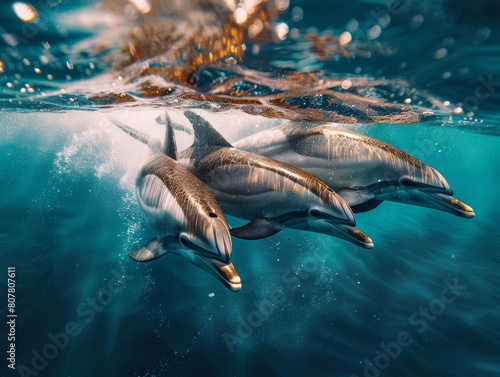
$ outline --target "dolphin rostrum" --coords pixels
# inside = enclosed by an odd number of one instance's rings
[[[454,198],[452,188],[439,172],[403,151],[372,138],[329,124],[319,125],[315,122],[302,122],[288,122],[275,128],[252,135],[233,144],[237,148],[269,157],[295,166],[317,177],[345,199],[355,213],[365,212],[374,208],[386,200],[433,208],[466,218],[475,217],[472,208]]]
[[[248,225],[230,230],[233,236],[246,239],[257,239],[270,236],[287,227],[297,229],[323,233],[343,239],[365,248],[373,247],[372,240],[355,227],[355,219],[351,209],[343,199],[332,191],[329,187],[313,176],[291,165],[252,153],[236,149],[215,130],[205,119],[190,111],[185,111],[185,115],[193,125],[194,133],[194,142],[192,146],[179,153],[179,162],[188,168],[207,185],[217,199],[226,214],[249,220]]]
[[[230,290],[238,292],[241,288],[241,281],[231,261],[232,243],[227,223],[219,204],[204,184],[182,165],[178,164],[174,133],[167,114],[165,140],[160,151],[161,142],[155,141],[148,143],[148,137],[134,132],[128,133],[149,145],[152,150],[157,152],[143,164],[139,171],[136,181],[136,195],[145,219],[158,236],[144,246],[129,253],[132,259],[139,262],[149,261],[170,253],[180,256],[218,278]],[[127,127],[115,120],[109,119],[115,124],[126,131]]]

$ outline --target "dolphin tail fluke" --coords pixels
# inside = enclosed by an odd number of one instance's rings
[[[123,131],[144,144],[148,145],[149,141],[149,137],[148,136],[133,128],[113,118],[108,116],[108,120],[112,122],[112,123]]]
[[[108,116],[107,119],[120,129],[137,140],[146,145],[151,149],[153,153],[156,153],[159,146],[161,146],[161,140],[154,138],[139,131],[113,118]]]
[[[161,247],[161,242],[155,238],[151,240],[144,246],[129,253],[131,259],[137,262],[148,262],[152,260],[156,259],[166,254],[168,251]]]
[[[181,124],[171,121],[171,124],[174,129],[175,130],[183,132],[188,134],[191,135],[193,134],[193,130]],[[166,125],[166,120],[160,116],[159,116],[154,120],[160,125]]]
[[[256,217],[251,221],[242,227],[230,229],[230,234],[235,237],[242,239],[255,240],[269,237],[279,232],[286,227],[279,221],[275,219],[271,219],[263,217]]]

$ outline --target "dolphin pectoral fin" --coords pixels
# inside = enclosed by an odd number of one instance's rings
[[[355,213],[361,213],[369,211],[379,206],[383,201],[381,200],[376,199],[372,199],[368,201],[367,202],[352,206],[351,207],[352,211]]]
[[[129,253],[130,258],[137,262],[148,262],[152,260],[156,259],[166,254],[168,251],[161,247],[161,242],[155,238],[151,240],[144,246]]]
[[[260,239],[269,237],[279,232],[286,227],[279,221],[275,219],[271,219],[263,217],[256,217],[251,221],[242,227],[230,229],[230,234],[235,237],[243,239],[252,240]]]

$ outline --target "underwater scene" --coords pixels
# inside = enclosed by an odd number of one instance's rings
[[[5,0],[0,3],[0,267],[2,376],[79,377],[241,376],[396,377],[500,377],[500,203],[498,189],[500,182],[500,3],[494,0],[167,0]]]

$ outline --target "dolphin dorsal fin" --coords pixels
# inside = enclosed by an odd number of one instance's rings
[[[171,120],[167,112],[165,112],[166,123],[165,137],[162,152],[166,155],[170,157],[175,160],[177,160],[177,152],[174,131],[171,122]]]
[[[194,141],[193,145],[211,146],[226,147],[233,147],[223,136],[208,123],[205,119],[191,111],[185,111],[184,114],[186,117],[192,124],[194,131]]]

